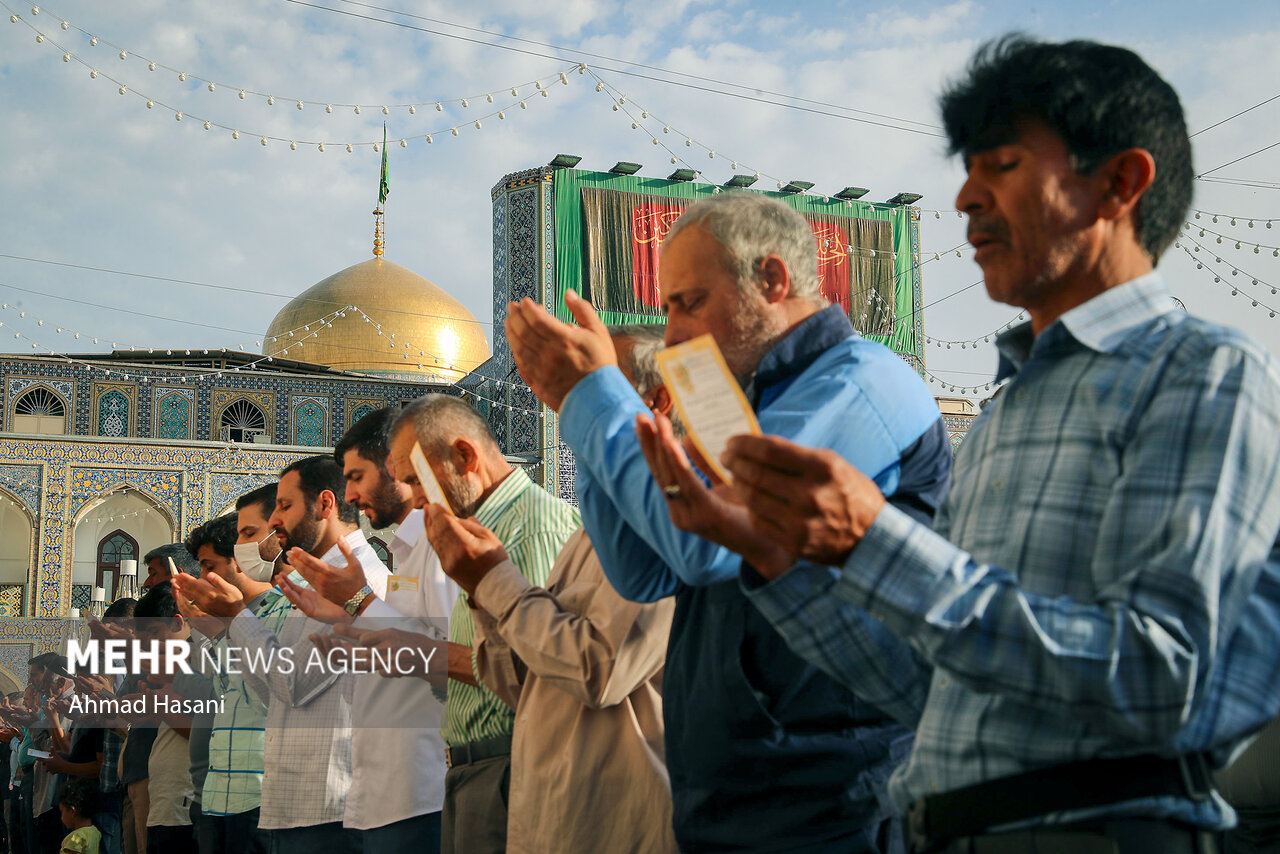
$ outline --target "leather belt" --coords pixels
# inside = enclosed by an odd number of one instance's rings
[[[1199,801],[1210,798],[1214,789],[1208,763],[1201,753],[1172,759],[1149,756],[1093,760],[1046,768],[986,782],[918,800],[910,809],[904,826],[911,852],[934,851],[951,839],[976,836],[988,830],[1055,812],[1082,810],[1146,797],[1173,796]]]
[[[456,746],[446,746],[445,752],[446,766],[451,768],[492,758],[511,754],[512,739],[510,734],[493,738]]]

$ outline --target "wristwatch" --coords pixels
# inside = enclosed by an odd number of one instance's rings
[[[358,591],[345,603],[343,607],[347,614],[354,617],[362,604],[367,597],[373,594],[372,588],[366,584]]]

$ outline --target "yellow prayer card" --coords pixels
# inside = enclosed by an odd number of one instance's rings
[[[732,476],[721,464],[720,457],[731,437],[744,434],[759,435],[760,430],[754,414],[741,388],[732,375],[713,337],[708,334],[657,352],[658,366],[686,429],[695,446],[720,479],[727,483],[732,482]]]
[[[429,501],[440,504],[453,515],[453,509],[427,461],[419,443],[415,442],[410,454],[410,460],[414,468],[420,483]]]

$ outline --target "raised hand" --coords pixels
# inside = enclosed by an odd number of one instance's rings
[[[566,324],[553,317],[539,304],[530,299],[509,303],[505,329],[520,374],[532,391],[548,406],[558,412],[566,395],[584,377],[600,367],[617,364],[616,352],[607,329],[589,302],[580,298],[576,292],[570,290],[565,292],[565,304],[579,325]]]

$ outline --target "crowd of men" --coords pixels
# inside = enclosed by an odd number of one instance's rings
[[[332,852],[1163,852],[1262,851],[1279,844],[1275,764],[1243,751],[1280,711],[1280,371],[1274,358],[1247,336],[1179,312],[1154,265],[1174,239],[1191,200],[1191,150],[1177,94],[1132,51],[1087,42],[1047,43],[1009,37],[984,47],[941,99],[946,134],[968,173],[957,199],[991,298],[1027,310],[1031,321],[999,336],[1001,395],[986,407],[955,457],[929,389],[901,358],[854,332],[846,315],[820,298],[813,230],[793,208],[754,192],[718,193],[691,204],[663,241],[660,270],[666,326],[608,327],[571,291],[566,325],[529,300],[508,306],[507,336],[523,379],[553,411],[577,461],[577,508],[550,495],[504,458],[483,417],[460,398],[440,394],[366,416],[327,455],[303,459],[174,546],[150,552],[145,596],[115,605],[94,632],[274,654],[416,653],[369,671],[300,668],[69,678],[58,655],[33,659],[28,694],[4,702],[17,796],[6,807],[12,851],[53,852],[91,816],[106,852]],[[734,480],[724,484],[685,442],[655,362],[659,349],[711,334],[755,411],[763,435],[734,437],[721,461]],[[224,700],[210,715],[120,723],[67,714],[73,692]],[[376,530],[396,525],[390,572],[360,531],[359,511]],[[446,503],[415,463],[418,448]]]

